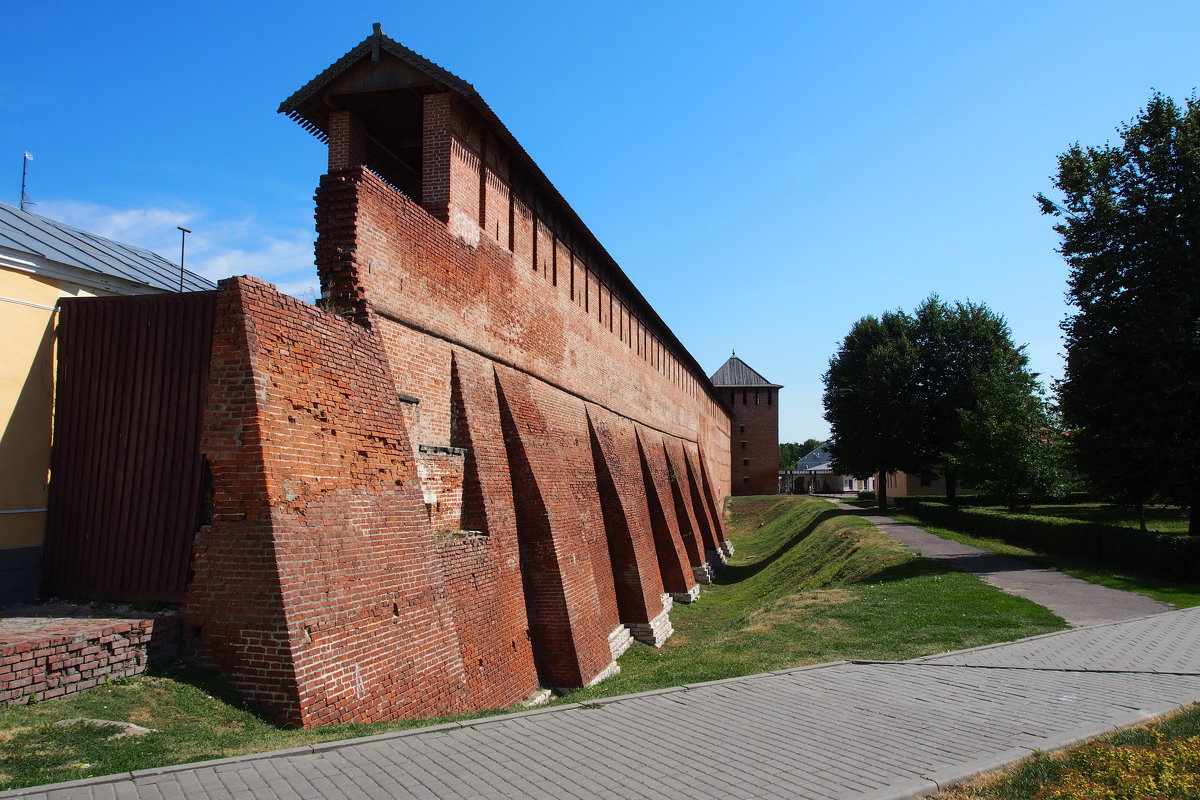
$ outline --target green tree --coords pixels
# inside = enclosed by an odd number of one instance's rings
[[[961,439],[953,448],[952,460],[966,483],[981,490],[1003,497],[1011,511],[1020,506],[1020,491],[1027,488],[1035,492],[1049,492],[1060,472],[1055,462],[1057,432],[1053,429],[1047,407],[1035,377],[1027,368],[1027,358],[1020,350],[1012,350],[1006,365],[997,367],[980,376],[974,408],[959,410]]]
[[[790,470],[795,468],[795,464],[797,460],[808,452],[804,450],[802,444],[793,442],[779,443],[779,468],[783,470]]]
[[[1058,202],[1037,194],[1043,213],[1061,218],[1054,228],[1061,238],[1060,251],[1069,265],[1069,299],[1076,309],[1063,323],[1067,355],[1066,371],[1057,389],[1077,464],[1097,488],[1116,500],[1140,506],[1160,498],[1191,507],[1189,533],[1199,536],[1200,414],[1200,102],[1194,94],[1181,106],[1157,92],[1134,119],[1118,128],[1122,143],[1093,147],[1076,144],[1060,155],[1054,185],[1063,196]]]
[[[913,378],[918,360],[918,349],[911,335],[914,320],[903,311],[887,312],[879,318],[866,316],[856,322],[835,353],[823,378],[825,416],[831,427],[831,452],[837,471],[863,478],[909,467],[913,457],[915,441]],[[886,508],[886,482],[881,480],[876,494],[881,508]]]
[[[1017,490],[1037,483],[1041,453],[1037,445],[1047,426],[1036,376],[1030,372],[1023,348],[1015,346],[1004,318],[983,304],[957,302],[949,305],[934,295],[920,304],[913,315],[897,312],[859,320],[843,342],[824,377],[826,417],[832,427],[832,451],[838,471],[862,477],[897,470],[944,474],[949,502],[954,502],[960,471],[976,486],[995,486],[1015,503]],[[881,505],[886,504],[886,484],[877,487]]]
[[[919,411],[915,463],[922,472],[940,473],[945,477],[947,500],[954,504],[964,452],[967,435],[963,420],[971,419],[973,432],[979,434],[989,426],[988,414],[1009,414],[1014,403],[1035,406],[1036,377],[1026,371],[1027,359],[1021,348],[1015,347],[1005,318],[984,304],[967,302],[943,303],[936,294],[923,301],[914,312],[912,334],[918,350],[918,363],[914,376],[913,397]],[[986,473],[975,463],[972,470],[976,482]],[[991,396],[1000,392],[1008,397]]]

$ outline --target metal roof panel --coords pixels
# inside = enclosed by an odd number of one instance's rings
[[[39,256],[50,261],[168,291],[179,291],[180,266],[151,251],[116,241],[4,204],[0,202],[0,246]],[[188,292],[215,289],[215,283],[189,270],[184,270],[184,287]]]

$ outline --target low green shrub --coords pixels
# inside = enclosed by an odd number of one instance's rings
[[[871,501],[876,499],[875,491],[865,490],[857,492],[857,499],[865,501]]]
[[[1038,494],[1021,494],[1019,499],[1022,506],[1026,506],[1049,504],[1062,504],[1062,505],[1100,502],[1100,498],[1093,493],[1081,492],[1072,492],[1057,496]],[[1006,506],[1008,501],[1004,496],[993,494],[969,494],[959,493],[955,499],[959,506],[979,507],[984,506]],[[941,501],[941,495],[929,496],[930,495],[918,496],[909,496],[916,500],[924,499]]]
[[[1168,579],[1193,579],[1200,571],[1200,537],[1144,532],[1128,528],[1053,517],[1019,514],[974,507],[952,507],[943,503],[912,497],[897,498],[898,505],[906,512],[925,522],[972,535],[1000,540],[1024,546],[1036,551],[1083,557],[1130,571]]]
[[[1152,745],[1120,747],[1105,743],[1091,743],[1072,754],[1072,763],[1060,776],[1035,794],[1036,800],[1073,800],[1077,798],[1102,798],[1114,800],[1183,800],[1200,796],[1200,737],[1164,743],[1160,734]]]

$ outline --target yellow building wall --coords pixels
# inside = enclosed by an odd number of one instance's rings
[[[71,283],[0,267],[0,305],[0,550],[41,546],[44,534],[47,480],[49,471],[55,370],[54,351],[55,312],[38,306],[53,308],[60,297],[107,295],[112,293],[91,290]],[[23,305],[9,300],[16,300],[35,305]]]

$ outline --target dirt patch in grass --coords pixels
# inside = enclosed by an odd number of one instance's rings
[[[786,596],[750,613],[746,625],[740,629],[742,632],[763,634],[768,633],[782,624],[796,624],[805,625],[805,621],[812,616],[812,612],[853,601],[856,595],[850,590],[833,588],[793,594]],[[827,620],[834,629],[843,628],[842,624],[835,621]]]

